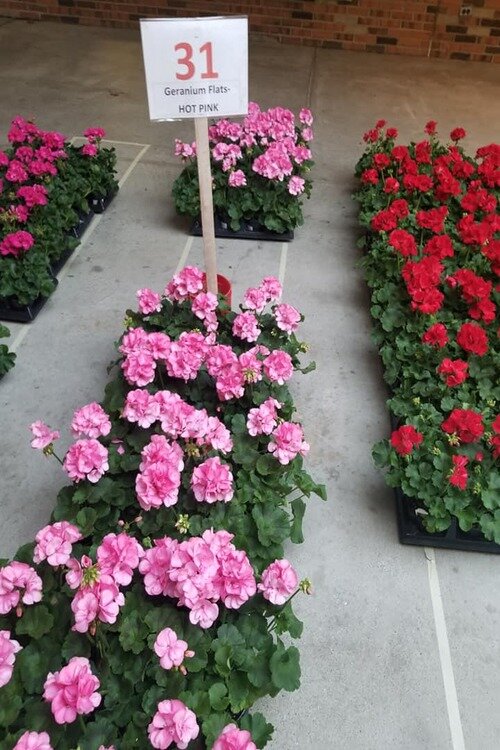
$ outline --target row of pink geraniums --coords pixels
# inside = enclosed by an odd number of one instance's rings
[[[270,276],[246,293],[239,313],[230,312],[203,288],[202,272],[189,266],[175,276],[161,295],[147,288],[138,291],[138,311],[127,311],[127,328],[119,343],[120,359],[102,403],[88,403],[76,411],[71,422],[72,443],[64,451],[59,433],[38,420],[32,424],[32,446],[59,460],[72,483],[61,490],[50,523],[0,571],[0,678],[0,748],[37,750],[159,748],[226,750],[255,750],[265,746],[274,730],[260,713],[248,712],[259,698],[300,687],[299,651],[282,636],[300,637],[302,625],[293,612],[292,600],[300,591],[310,593],[310,582],[301,580],[286,556],[285,544],[301,541],[305,501],[312,492],[324,497],[324,488],[314,482],[302,465],[309,448],[295,415],[289,385],[305,346],[297,337],[301,313],[281,300],[281,284]]]

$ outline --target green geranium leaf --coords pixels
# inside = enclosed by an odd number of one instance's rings
[[[258,748],[264,748],[267,743],[271,740],[273,734],[274,728],[272,724],[266,722],[264,716],[260,713],[248,713],[240,720],[240,727],[250,732],[252,739]]]
[[[209,694],[210,704],[215,711],[223,711],[228,707],[229,701],[228,691],[226,685],[221,682],[216,682],[211,685],[208,692]]]
[[[291,502],[292,511],[293,515],[293,519],[290,536],[291,541],[298,544],[303,542],[304,540],[302,529],[302,522],[306,507],[304,501],[299,498]]]
[[[40,639],[43,635],[49,632],[54,624],[54,620],[53,616],[43,604],[28,607],[24,610],[23,615],[16,623],[16,635],[27,635],[36,640]]]
[[[289,691],[293,691],[298,689],[300,685],[300,679],[301,673],[299,659],[299,652],[296,647],[292,646],[287,649],[283,647],[277,649],[271,658],[270,663],[272,679],[274,684],[277,688]]]

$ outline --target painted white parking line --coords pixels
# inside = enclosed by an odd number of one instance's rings
[[[174,273],[177,274],[186,264],[193,242],[194,236],[188,236],[183,249],[180,256]]]
[[[456,688],[445,617],[434,550],[429,548],[425,548],[425,554],[427,562],[430,591],[442,673],[453,750],[465,750],[465,746],[461,719]]]
[[[100,223],[104,214],[96,214],[92,219],[83,236],[81,241],[66,264],[57,276],[59,280],[65,277],[81,251]],[[142,157],[150,147],[150,144],[145,144],[141,150],[131,163],[117,184],[121,189]],[[9,344],[9,348],[14,352],[18,351],[21,344],[33,327],[27,323],[12,340]]]
[[[284,287],[284,281],[286,273],[287,262],[288,252],[288,243],[283,242],[281,249],[280,260],[278,276],[280,282]]]

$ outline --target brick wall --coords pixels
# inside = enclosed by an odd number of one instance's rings
[[[31,20],[45,20],[84,25],[103,25],[117,27],[136,27],[140,17],[161,17],[244,14],[249,16],[251,30],[273,37],[283,43],[312,45],[332,48],[398,54],[403,54],[500,63],[500,0],[233,0],[82,0],[0,0],[0,15]],[[469,9],[467,16],[460,13],[463,5]]]

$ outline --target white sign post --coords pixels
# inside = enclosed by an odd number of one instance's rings
[[[208,290],[217,294],[216,259],[209,143],[208,136],[208,116],[222,116],[246,114],[248,107],[248,23],[245,17],[215,17],[210,18],[160,19],[141,19],[141,34],[145,68],[150,119],[160,121],[194,118],[195,126],[205,264]]]

